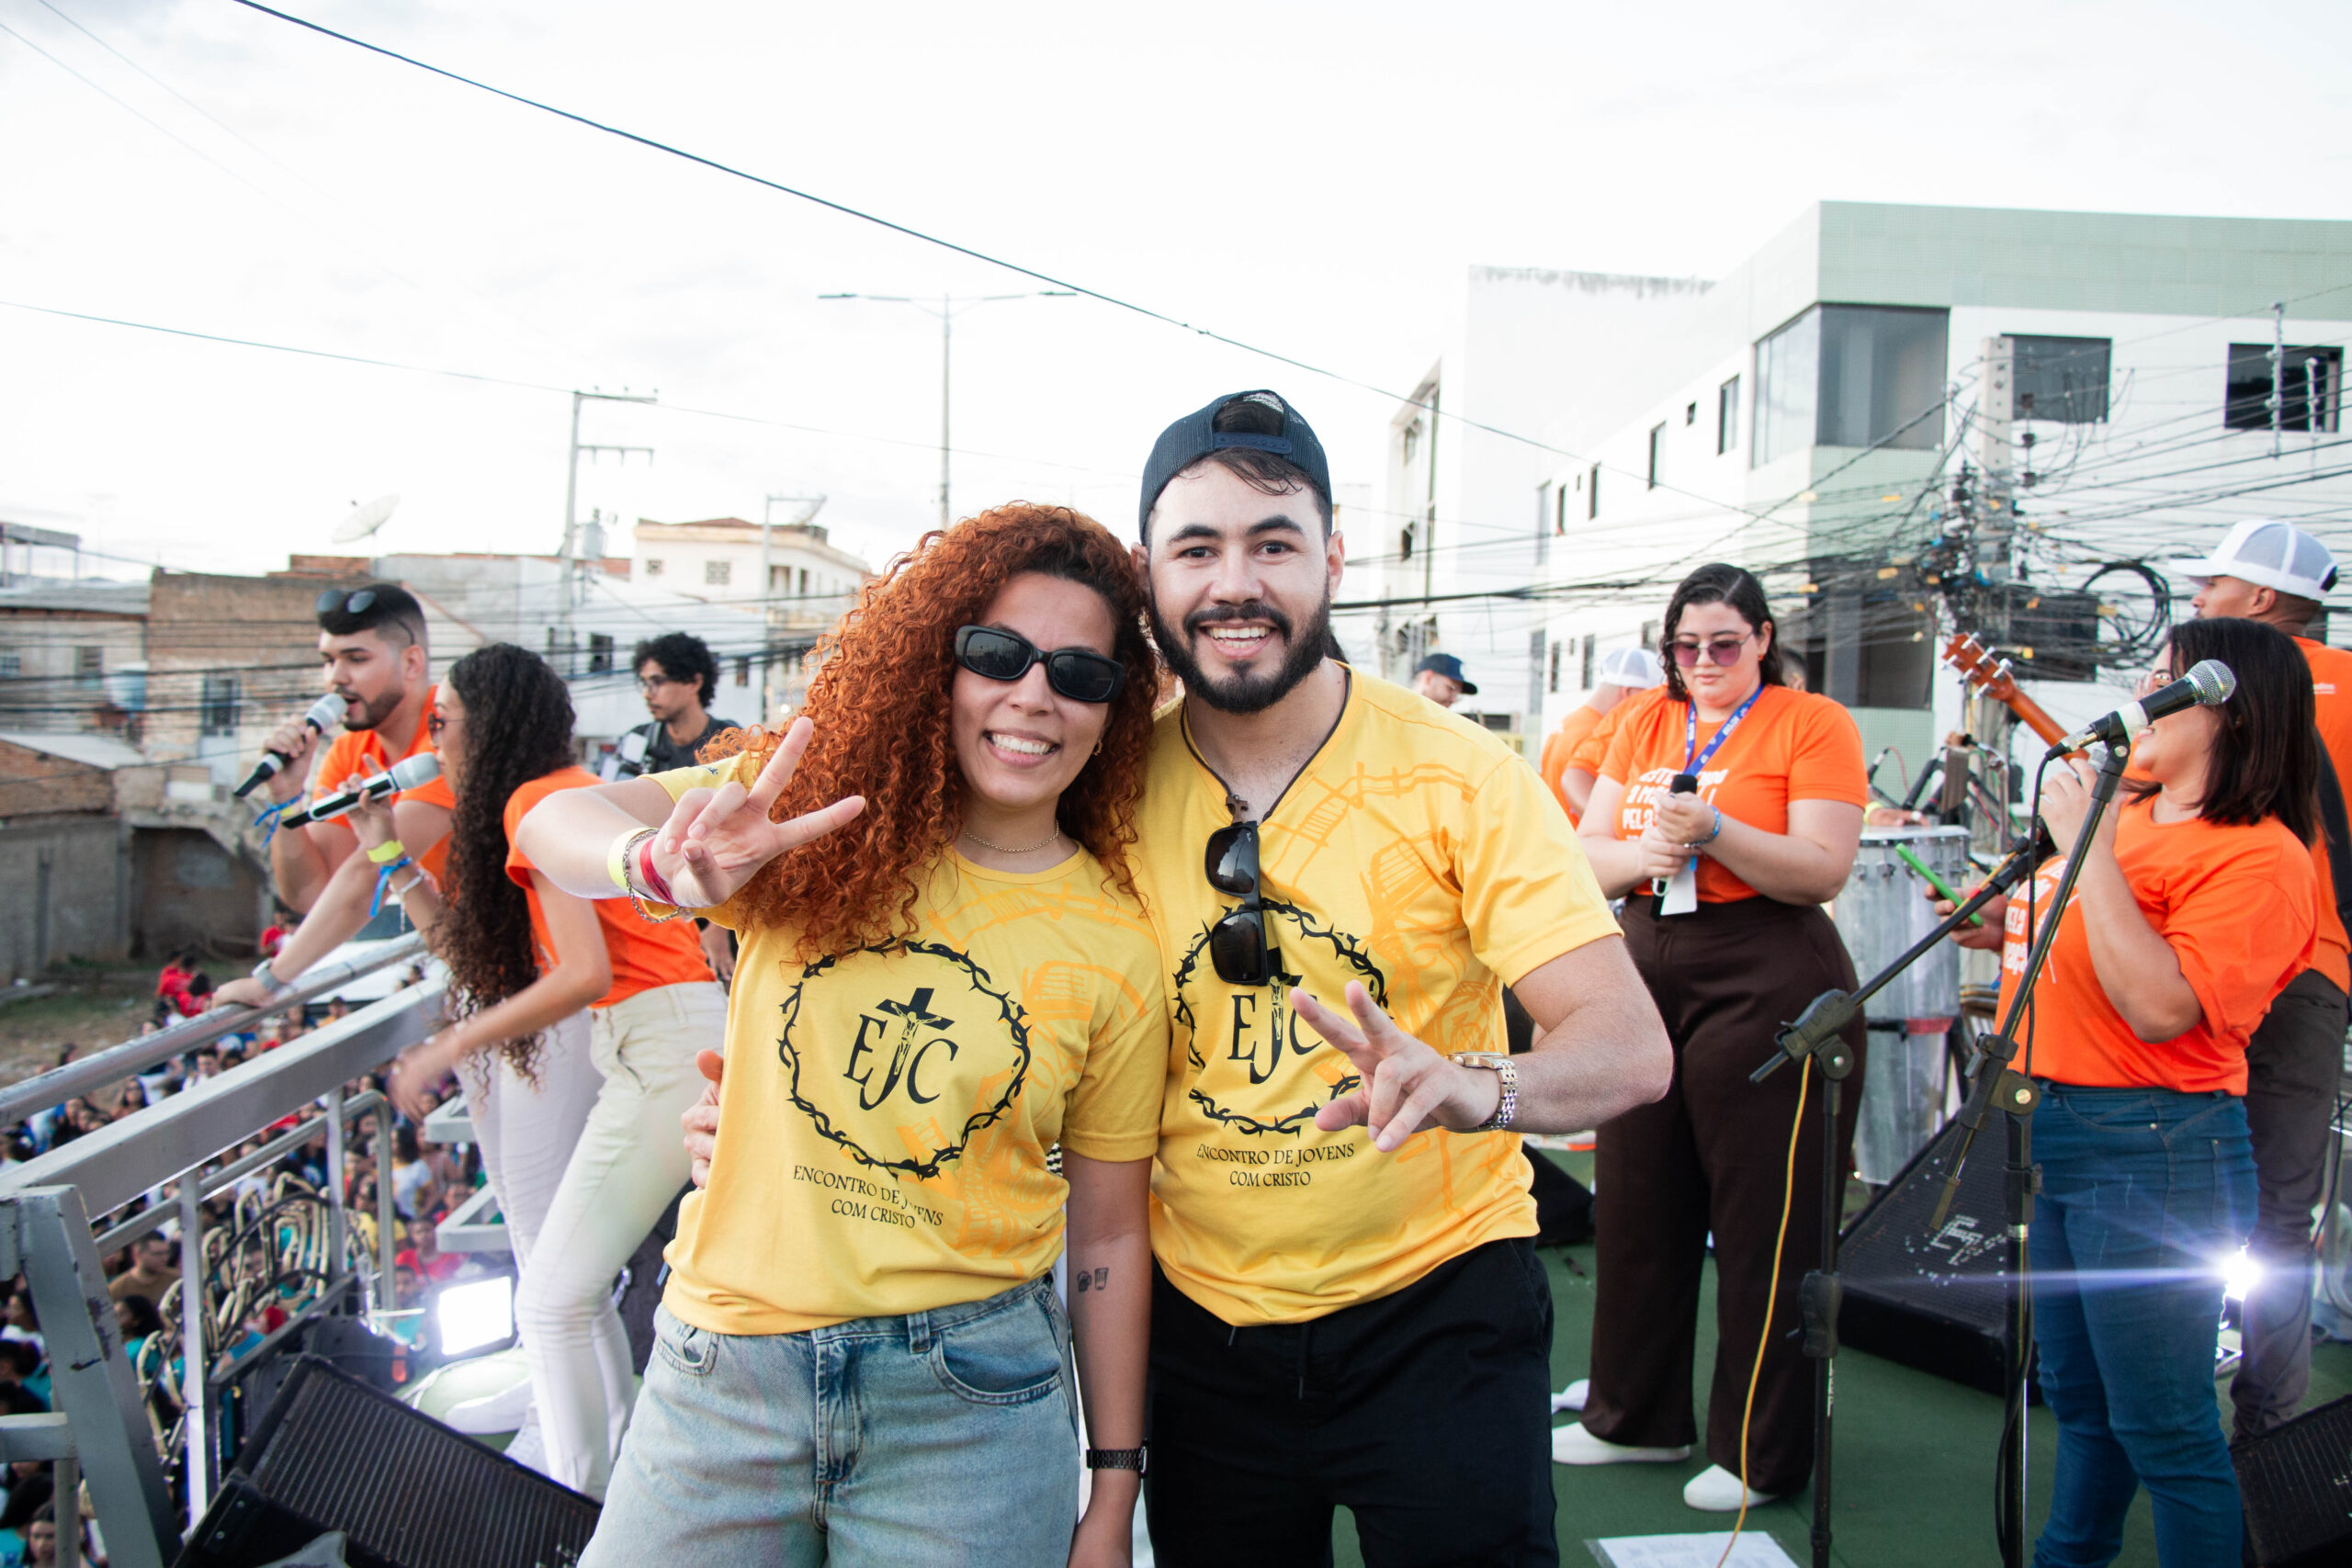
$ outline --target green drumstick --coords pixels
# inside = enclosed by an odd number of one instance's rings
[[[1923,878],[1943,898],[1957,906],[1965,901],[1964,896],[1953,890],[1939,874],[1905,845],[1897,843],[1891,847],[1908,867]],[[1972,914],[1969,919],[1969,925],[1981,928],[1984,923],[1980,914]]]

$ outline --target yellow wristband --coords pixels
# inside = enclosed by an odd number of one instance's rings
[[[400,840],[392,840],[368,851],[368,856],[372,862],[380,865],[390,864],[407,852]]]
[[[644,829],[633,827],[618,835],[609,848],[607,857],[607,874],[616,887],[625,895],[635,897],[636,890],[627,873],[627,856],[634,840]]]

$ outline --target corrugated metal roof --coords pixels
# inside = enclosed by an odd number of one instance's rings
[[[35,583],[0,587],[0,612],[68,611],[143,617],[148,614],[150,599],[149,582],[85,581],[75,583]]]
[[[106,769],[149,764],[150,759],[131,745],[107,737],[85,734],[54,734],[0,731],[0,741],[90,767]]]

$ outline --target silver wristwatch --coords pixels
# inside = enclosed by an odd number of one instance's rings
[[[1456,1053],[1451,1059],[1457,1065],[1495,1072],[1498,1076],[1501,1090],[1494,1114],[1471,1131],[1495,1131],[1509,1129],[1515,1119],[1518,1083],[1516,1065],[1509,1055],[1481,1052]]]

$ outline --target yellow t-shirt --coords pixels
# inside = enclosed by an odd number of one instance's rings
[[[1193,750],[1177,707],[1160,716],[1139,825],[1139,883],[1164,951],[1173,1029],[1152,1208],[1153,1250],[1172,1284],[1220,1319],[1235,1325],[1303,1321],[1407,1287],[1442,1263],[1489,1240],[1536,1233],[1529,1175],[1516,1134],[1424,1131],[1390,1155],[1375,1151],[1361,1126],[1326,1134],[1313,1125],[1316,1110],[1357,1086],[1349,1061],[1298,1023],[1284,991],[1299,986],[1344,1013],[1343,985],[1356,979],[1404,1030],[1443,1052],[1507,1050],[1500,988],[1563,953],[1620,932],[1567,822],[1532,768],[1487,732],[1396,686],[1355,673],[1339,725],[1261,824],[1261,880],[1284,976],[1260,992],[1219,980],[1205,948],[1208,928],[1240,903],[1207,884],[1204,863],[1208,837],[1229,821],[1223,784]]]
[[[800,1332],[859,1317],[902,1314],[984,1298],[1046,1273],[1062,1251],[1067,1184],[1046,1165],[1052,1145],[1102,1161],[1148,1158],[1156,1152],[1168,1031],[1157,944],[1136,903],[1082,851],[1046,873],[1015,874],[984,868],[951,852],[930,872],[910,939],[803,964],[789,931],[741,924],[734,904],[707,912],[742,939],[730,1002],[718,1134],[708,1187],[682,1204],[664,1304],[683,1321],[729,1335]],[[673,795],[725,781],[736,761],[653,774]]]

